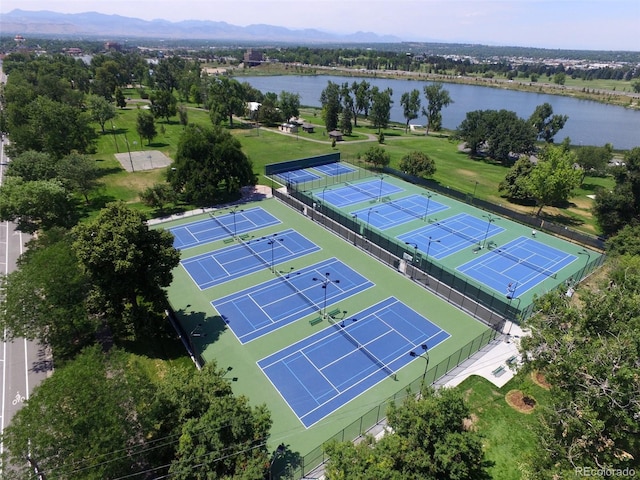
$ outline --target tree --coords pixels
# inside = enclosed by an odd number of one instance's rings
[[[218,125],[226,117],[231,127],[233,126],[233,115],[243,115],[245,106],[245,92],[241,84],[236,80],[225,76],[221,76],[212,80],[208,88],[208,107],[210,111],[210,116],[213,124]]]
[[[87,156],[76,153],[73,153],[60,160],[56,166],[56,171],[59,179],[66,188],[83,196],[86,204],[90,204],[88,194],[99,185],[98,179],[100,176],[100,171],[96,164],[96,161]]]
[[[371,121],[373,126],[378,129],[379,134],[383,128],[387,128],[390,120],[391,107],[393,103],[391,98],[393,93],[392,89],[388,88],[381,92],[376,86],[372,90]]]
[[[640,147],[636,147],[624,154],[624,164],[613,169],[615,184],[613,190],[602,189],[596,192],[594,212],[600,228],[605,235],[611,235],[615,233],[626,225],[635,225],[640,223]]]
[[[534,163],[525,156],[521,156],[510,169],[505,178],[499,185],[499,191],[512,201],[523,202],[533,199],[531,193],[528,189],[528,178],[534,167]]]
[[[559,72],[553,75],[553,82],[558,85],[564,85],[566,81],[566,74],[563,72]]]
[[[401,405],[390,404],[388,411],[388,421],[391,432],[376,442],[370,436],[357,446],[350,442],[331,441],[324,446],[330,459],[327,467],[328,478],[399,480],[409,478],[417,478],[425,480],[449,479],[468,480],[480,480],[489,478],[481,440],[478,434],[467,429],[464,424],[470,414],[461,393],[456,390],[443,388],[439,390],[425,389],[421,400],[409,395]]]
[[[251,162],[242,151],[239,141],[228,132],[218,127],[211,129],[189,124],[182,134],[178,143],[176,158],[168,175],[169,182],[174,190],[183,196],[186,201],[195,203],[199,205],[209,205],[237,195],[242,186],[255,184],[256,179],[253,173]]]
[[[358,82],[353,82],[351,86],[351,90],[354,96],[354,126],[357,126],[357,119],[359,113],[368,116],[371,105],[372,96],[371,85],[365,80]]]
[[[337,129],[340,110],[340,90],[338,84],[329,81],[326,88],[321,93],[320,100],[322,107],[322,116],[324,120],[326,129],[328,131],[332,131]]]
[[[296,118],[299,116],[300,104],[300,94],[282,91],[279,98],[279,108],[285,120],[289,121],[288,120],[292,118]]]
[[[246,397],[234,397],[229,381],[222,378],[227,370],[219,371],[214,363],[209,363],[200,371],[182,368],[174,370],[163,384],[161,394],[157,398],[163,402],[159,405],[163,428],[179,436],[180,440],[176,446],[170,469],[171,477],[181,479],[207,480],[213,478],[233,478],[251,480],[264,480],[269,464],[269,455],[266,445],[271,425],[270,414],[264,405],[252,407]]]
[[[177,112],[179,117],[179,121],[180,123],[183,127],[187,125],[188,123],[188,111],[186,105],[180,104],[177,108]]]
[[[419,90],[415,89],[410,92],[406,92],[402,94],[400,103],[403,108],[403,115],[406,120],[405,133],[408,131],[410,121],[418,118],[418,112],[421,106],[420,95]]]
[[[71,247],[72,239],[65,229],[53,229],[41,233],[38,237],[30,241],[28,250],[18,260],[18,268],[3,279],[0,315],[0,325],[7,339],[22,337],[33,340],[37,339],[51,348],[58,365],[72,358],[84,347],[94,342],[97,328],[96,320],[90,316],[86,303],[89,287],[88,280],[83,274]]]
[[[419,151],[413,151],[403,157],[400,162],[400,169],[405,172],[416,177],[424,177],[424,178],[432,176],[436,171],[436,166],[434,160],[424,153]]]
[[[7,166],[6,175],[12,177],[21,177],[24,181],[49,180],[56,178],[56,166],[57,160],[47,153],[28,150],[14,157]]]
[[[389,165],[390,161],[390,156],[382,146],[374,145],[369,148],[364,154],[364,158],[366,162],[370,163],[377,168],[381,168]]]
[[[147,140],[149,146],[154,138],[157,134],[154,117],[150,112],[140,111],[137,116],[137,123],[136,130],[140,137]]]
[[[16,469],[16,479],[33,477],[33,467],[24,459],[31,459],[48,478],[65,478],[71,480],[96,480],[130,475],[132,468],[143,471],[150,466],[145,463],[139,464],[137,452],[148,448],[148,439],[154,424],[150,421],[149,398],[153,397],[152,386],[138,363],[129,362],[125,354],[115,349],[105,355],[98,346],[86,350],[74,360],[57,368],[53,376],[44,380],[35,390],[25,405],[16,414],[2,437],[12,469]]]
[[[637,374],[640,354],[638,303],[640,291],[640,263],[637,256],[624,255],[609,262],[610,273],[607,278],[592,285],[583,285],[578,289],[579,301],[568,298],[563,290],[551,292],[538,299],[535,304],[536,314],[529,318],[525,325],[532,333],[521,341],[525,374],[534,370],[543,372],[551,387],[551,405],[542,408],[539,416],[540,424],[536,430],[539,445],[531,462],[532,479],[564,478],[575,475],[575,467],[622,469],[638,467],[637,453],[639,448],[640,429],[637,419],[640,414],[640,378]]]
[[[449,92],[445,89],[441,83],[434,83],[430,85],[424,86],[423,91],[428,105],[423,109],[423,113],[427,118],[427,127],[425,133],[427,136],[430,129],[437,131],[441,130],[442,116],[441,112],[444,107],[446,107],[454,102],[450,97]]]
[[[87,99],[87,105],[91,120],[94,121],[100,125],[102,133],[105,134],[105,125],[108,120],[115,118],[116,114],[115,107],[103,97],[94,95],[90,95]]]
[[[147,188],[140,193],[140,198],[145,205],[162,210],[166,204],[175,203],[178,198],[176,193],[171,186],[165,183],[157,183],[152,186]]]
[[[576,160],[583,172],[581,183],[583,183],[587,174],[598,176],[605,176],[607,168],[613,157],[613,146],[607,143],[604,147],[590,146],[581,147],[576,150],[577,160]]]
[[[613,236],[606,241],[606,250],[608,257],[613,257],[625,255],[630,256],[640,256],[640,225],[626,225]]]
[[[352,110],[350,106],[345,106],[342,111],[340,118],[340,129],[344,135],[351,135],[353,128],[351,120],[352,118]]]
[[[640,93],[640,80],[635,80],[637,81],[632,82],[632,86],[634,93]]]
[[[536,130],[538,138],[548,143],[553,143],[554,136],[563,128],[568,119],[568,115],[553,115],[553,107],[548,103],[544,103],[544,104],[537,106],[535,110],[528,121]]]
[[[81,265],[95,287],[101,299],[102,307],[101,311],[112,311],[115,317],[121,317],[127,307],[131,309],[132,320],[139,321],[139,306],[140,300],[147,302],[154,308],[163,311],[166,300],[166,294],[163,288],[168,286],[173,278],[172,271],[179,263],[179,253],[173,246],[173,237],[170,232],[159,229],[149,229],[143,215],[139,212],[131,209],[121,202],[108,204],[93,221],[83,223],[75,227],[74,232],[76,238],[73,247]]]
[[[0,218],[4,221],[11,221],[16,222],[16,228],[23,232],[32,234],[41,229],[49,229],[57,226],[67,228],[72,227],[77,221],[78,214],[75,204],[66,188],[58,180],[23,181],[20,177],[8,177],[0,188]]]
[[[122,93],[122,89],[118,87],[115,91],[115,98],[116,106],[121,109],[125,108],[127,103],[123,91]]]
[[[177,111],[177,100],[171,92],[167,90],[155,90],[150,96],[150,100],[151,104],[150,108],[154,118],[165,118],[166,122],[168,123],[171,117],[176,115]]]
[[[579,187],[582,174],[580,170],[573,168],[576,161],[575,153],[556,146],[547,145],[540,155],[538,162],[526,178],[526,188],[535,200],[538,207],[537,215],[539,215],[543,208],[548,205],[556,205],[566,202],[570,196],[573,189]]]

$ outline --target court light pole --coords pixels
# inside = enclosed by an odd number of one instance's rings
[[[417,353],[414,351],[409,352],[409,356],[414,357],[423,358],[426,362],[424,372],[422,376],[420,391],[421,397],[423,393],[426,376],[428,370],[429,362],[429,355],[428,348],[427,344],[423,344],[420,346],[423,351],[422,353]]]
[[[327,296],[328,285],[333,283],[337,284],[341,283],[339,279],[334,279],[336,280],[330,278],[330,272],[325,272],[324,277],[313,277],[312,280],[317,282],[321,282],[321,286],[324,290],[324,295],[323,306],[321,314],[322,318],[326,318],[326,314]]]
[[[418,245],[414,242],[405,242],[406,245],[409,245],[413,247],[414,249],[414,254],[412,260],[412,264],[414,264],[417,256]]]
[[[380,180],[379,193],[378,198],[378,202],[380,202],[381,201],[382,193],[383,180],[385,177],[385,175],[381,174],[379,176]]]
[[[271,269],[272,273],[275,273],[274,258],[274,247],[277,241],[282,242],[283,242],[285,238],[274,238],[278,235],[277,233],[272,236],[274,237],[269,240],[268,240],[267,244],[271,246]]]
[[[357,245],[357,234],[359,233],[360,229],[360,225],[358,222],[358,217],[357,213],[352,213],[351,215],[353,218],[355,222],[356,231],[355,229],[354,232],[354,245]]]
[[[426,221],[427,219],[429,207],[430,199],[433,196],[437,194],[430,192],[421,194],[427,197],[427,202],[424,215],[423,217],[423,221]]]
[[[490,214],[487,214],[482,217],[487,219],[487,227],[484,238],[482,244],[480,248],[484,248],[486,246],[486,242],[490,228],[491,224],[497,220],[497,217],[494,216]]]
[[[577,253],[583,255],[586,255],[586,261],[582,272],[580,276],[582,278],[584,278],[586,271],[586,269],[590,261],[590,254],[585,248],[581,248],[583,249]]]
[[[376,210],[374,210],[374,207],[370,207],[368,211],[367,216],[366,226],[368,230],[370,227],[370,216],[373,210],[375,214],[379,212]],[[366,228],[365,231],[366,233]]]
[[[239,209],[239,206],[235,206],[228,209],[233,216],[233,235],[235,239],[237,236],[236,218],[236,214],[244,211],[243,209]]]
[[[429,255],[430,247],[432,243],[439,243],[442,241],[439,239],[433,239],[430,235],[428,238],[427,248],[425,257],[425,261],[427,265],[427,271],[430,271],[429,266],[430,264],[428,260],[429,259]]]

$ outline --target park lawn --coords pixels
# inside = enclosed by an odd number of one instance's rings
[[[384,147],[391,156],[391,167],[398,169],[402,157],[414,150],[425,152],[435,160],[437,170],[432,179],[441,185],[498,204],[509,204],[510,208],[523,213],[534,213],[534,207],[511,204],[498,193],[498,185],[505,177],[509,169],[499,163],[484,159],[473,159],[460,150],[458,142],[450,140],[449,131],[426,136],[412,132],[405,133],[404,125],[393,124],[382,130],[385,138]],[[101,180],[104,186],[95,205],[99,209],[108,201],[122,200],[152,215],[155,213],[140,203],[139,192],[156,183],[164,181],[165,170],[161,169],[130,174],[122,169],[112,154],[127,152],[127,146],[133,151],[157,150],[174,159],[183,126],[174,120],[168,123],[164,120],[157,122],[158,136],[149,144],[138,137],[136,130],[137,107],[144,104],[130,102],[125,109],[119,109],[112,128],[108,122],[105,134],[99,134],[96,158],[104,172]],[[322,135],[322,128],[313,133],[285,134],[274,128],[253,128],[250,123],[237,119],[230,131],[240,142],[244,151],[252,162],[260,183],[270,185],[270,180],[263,176],[266,164],[340,151],[343,160],[357,163],[363,159],[366,151],[377,143],[372,137],[377,138],[378,130],[361,118],[353,134],[333,147],[327,136]],[[614,185],[613,178],[587,178],[582,188],[578,190],[565,208],[545,207],[543,217],[589,233],[597,233],[591,210],[594,201],[586,195],[593,195],[598,187],[610,188]],[[211,126],[207,111],[194,107],[188,107],[189,123]],[[315,124],[319,122],[318,109],[304,106],[301,110],[301,117]]]
[[[540,409],[536,408],[531,414],[520,413],[506,403],[505,396],[511,390],[518,389],[535,398],[539,405],[548,405],[550,401],[550,393],[533,382],[529,376],[518,374],[500,389],[487,380],[478,376],[469,377],[457,387],[464,394],[471,411],[472,423],[482,438],[486,459],[492,463],[489,472],[493,480],[518,480],[524,477],[520,466],[527,461],[536,448],[536,435],[533,430]]]

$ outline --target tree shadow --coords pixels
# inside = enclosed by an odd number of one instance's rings
[[[147,147],[150,147],[158,149],[161,148],[165,147],[169,147],[169,145],[168,143],[160,142],[155,142],[147,144]]]
[[[293,473],[303,465],[303,459],[299,452],[295,452],[290,449],[290,445],[284,443],[279,445],[275,451],[271,455],[270,471],[268,473],[268,478],[277,480],[292,478]]]
[[[174,311],[174,317],[184,339],[189,343],[190,347],[199,354],[205,350],[209,346],[217,341],[220,336],[228,327],[228,323],[221,315],[208,316],[203,312],[199,312],[188,309],[192,306],[188,304],[185,308]]]
[[[544,210],[538,217],[544,220],[549,221],[561,225],[575,227],[579,226],[584,225],[584,221],[573,217],[562,214],[549,214],[544,212]]]

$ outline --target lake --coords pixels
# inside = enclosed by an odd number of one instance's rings
[[[454,103],[442,110],[443,128],[455,130],[465,118],[467,112],[478,110],[494,110],[507,109],[515,112],[522,118],[528,118],[537,106],[546,102],[552,105],[554,114],[569,115],[564,128],[556,136],[555,141],[559,142],[568,136],[574,145],[593,145],[600,146],[610,143],[617,149],[630,149],[640,145],[640,111],[563,96],[533,93],[471,85],[445,83],[444,88],[448,90]],[[360,78],[337,76],[310,76],[285,75],[281,76],[238,77],[239,82],[246,82],[263,92],[274,92],[278,94],[282,91],[300,94],[301,105],[320,107],[320,94],[329,81],[340,84],[346,82],[350,84],[363,79],[382,90],[389,88],[393,89],[391,120],[405,124],[400,99],[403,93],[416,89],[420,90],[422,105],[427,104],[422,92],[423,86],[432,82],[417,80],[370,78]],[[426,125],[426,119],[422,115],[411,123]]]

